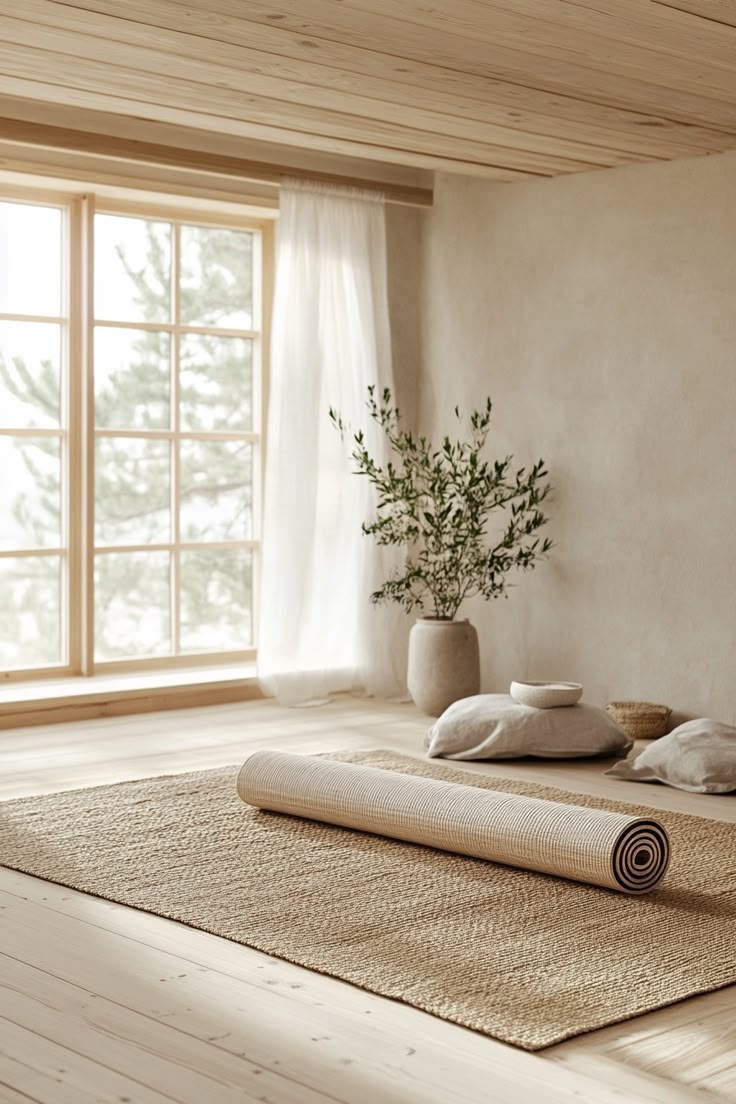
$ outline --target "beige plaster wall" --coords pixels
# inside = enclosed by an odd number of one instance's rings
[[[394,389],[397,402],[409,421],[413,422],[418,412],[417,398],[421,371],[421,288],[420,274],[422,261],[423,231],[423,215],[421,209],[389,204],[386,208],[387,287],[391,328],[393,369],[395,382]]]
[[[547,562],[519,580],[508,601],[469,604],[465,611],[481,632],[483,690],[504,691],[513,677],[574,679],[584,683],[586,699],[601,704],[614,697],[664,701],[682,714],[736,719],[736,158],[730,154],[682,162],[641,166],[525,184],[496,185],[458,177],[439,177],[434,210],[423,215],[421,428],[439,434],[451,429],[454,404],[468,410],[492,395],[495,413],[494,450],[525,462],[544,456],[557,486],[548,533],[558,544]]]

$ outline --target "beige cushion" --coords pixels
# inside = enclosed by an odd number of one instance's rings
[[[635,757],[616,764],[605,772],[614,777],[630,781],[661,782],[674,787],[696,793],[722,794],[736,790],[736,728],[717,721],[701,718],[684,723],[663,737],[653,742]]]
[[[563,707],[539,709],[517,703],[508,695],[476,695],[455,702],[438,719],[429,732],[426,741],[429,756],[461,760],[518,758],[523,757],[564,758],[619,755],[627,752],[633,745],[633,740],[602,710],[584,703]]]

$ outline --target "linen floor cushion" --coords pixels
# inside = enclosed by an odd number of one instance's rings
[[[694,793],[718,794],[736,791],[736,728],[717,721],[701,718],[684,723],[651,744],[634,758],[617,763],[605,773],[614,777],[630,781],[659,782]]]
[[[525,757],[568,758],[625,754],[633,745],[633,740],[601,709],[582,703],[571,706],[540,709],[516,703],[509,695],[491,694],[473,696],[453,703],[438,719],[430,730],[425,740],[428,756],[462,760],[508,759]]]

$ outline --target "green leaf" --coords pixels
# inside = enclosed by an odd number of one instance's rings
[[[551,540],[528,539],[549,520],[538,507],[550,494],[552,485],[540,483],[548,474],[541,458],[529,469],[522,467],[509,476],[513,455],[487,462],[481,456],[489,430],[492,405],[489,397],[482,409],[470,413],[471,440],[443,438],[440,448],[435,448],[426,436],[402,430],[400,410],[393,408],[390,390],[384,389],[380,408],[375,399],[375,389],[370,387],[367,405],[371,417],[383,431],[389,457],[385,465],[369,455],[362,431],[355,435],[354,469],[370,481],[376,493],[376,518],[362,524],[362,532],[380,544],[403,548],[404,568],[395,572],[369,599],[373,602],[393,601],[408,611],[430,605],[436,616],[454,616],[463,600],[476,594],[488,599],[506,596],[510,570],[531,570],[554,547]],[[494,545],[488,542],[487,532],[500,529],[495,519],[509,509],[508,520]],[[331,422],[339,429],[341,416],[330,408]],[[461,419],[458,406],[454,414]]]

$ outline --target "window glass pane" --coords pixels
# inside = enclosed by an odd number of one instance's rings
[[[180,317],[183,324],[202,326],[216,326],[233,329],[251,329],[253,322],[252,290],[253,236],[251,232],[200,226],[181,226],[181,242]]]
[[[60,387],[61,375],[60,366],[61,328],[59,324],[0,321],[0,424],[5,428],[52,428],[60,426]]]
[[[0,436],[0,548],[6,550],[61,547],[61,447],[59,438],[40,438]]]
[[[0,201],[0,308],[0,313],[15,314],[33,314],[59,317],[61,313],[62,210],[58,208]]]
[[[180,578],[181,582],[181,651],[234,650],[252,646],[252,554],[250,550],[203,549],[199,550],[185,550],[181,552]]]
[[[180,448],[180,532],[182,541],[197,541],[246,540],[252,538],[252,445],[245,442],[224,442],[208,440],[182,441]]]
[[[167,322],[171,320],[170,292],[171,270],[171,227],[170,223],[125,216],[97,214],[95,218],[94,291],[94,312],[97,319],[116,321],[145,322]]]
[[[170,554],[166,552],[100,553],[95,558],[95,660],[168,654],[171,650],[170,629]]]
[[[96,443],[95,458],[95,544],[100,545],[164,543],[170,540],[170,447],[167,441],[130,438],[99,438]]]
[[[95,386],[95,417],[97,426],[107,428],[144,429],[161,428],[169,429],[170,424],[170,336],[164,332],[98,327],[95,332],[94,370]]]
[[[252,339],[185,334],[180,341],[180,416],[182,429],[193,431],[230,431],[247,432],[252,430],[253,382],[252,375]]]
[[[58,556],[0,558],[0,665],[5,668],[55,665],[63,662],[61,642],[61,562]]]

